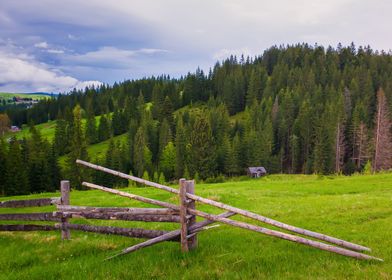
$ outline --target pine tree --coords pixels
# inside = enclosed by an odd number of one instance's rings
[[[88,113],[88,114],[86,122],[85,137],[88,144],[93,144],[97,143],[98,139],[96,123],[95,117],[92,112]]]
[[[0,196],[4,196],[5,194],[6,180],[7,154],[7,150],[6,145],[3,140],[3,139],[0,138]]]
[[[165,119],[164,119],[160,127],[159,132],[159,152],[158,150],[159,158],[162,154],[163,150],[167,145],[168,143],[172,141],[172,134],[168,121]]]
[[[76,164],[76,160],[79,159],[87,161],[89,159],[86,147],[87,146],[82,128],[81,115],[81,108],[78,104],[73,111],[73,122],[71,136],[71,151],[68,155],[66,163],[67,163],[67,175],[71,182],[71,186],[73,186],[80,189],[82,187],[81,184],[83,180],[88,180],[89,176],[89,172],[86,168],[82,168]]]
[[[166,179],[162,171],[159,176],[159,178],[158,183],[161,184],[165,184],[166,183]]]
[[[169,179],[173,179],[175,174],[176,160],[176,149],[173,144],[172,142],[169,142],[164,149],[160,160],[160,170],[164,173],[165,177]]]
[[[54,143],[55,149],[59,156],[66,154],[69,150],[69,138],[67,132],[67,123],[64,119],[59,119],[56,121],[56,125],[54,139]]]
[[[146,144],[146,140],[144,131],[142,127],[139,127],[135,137],[134,150],[134,166],[136,173],[138,177],[142,176],[145,171],[147,171],[151,172],[152,166],[152,154]]]
[[[110,124],[108,118],[104,115],[102,115],[100,119],[97,133],[98,135],[98,141],[101,142],[106,140],[110,138],[111,134],[111,129]]]
[[[34,126],[30,128],[31,137],[28,141],[28,159],[27,161],[30,192],[42,192],[51,189],[51,180],[48,163],[47,152],[50,151],[50,145],[47,141],[42,139],[40,132]]]
[[[375,126],[374,135],[375,149],[373,163],[373,171],[385,170],[391,168],[392,164],[392,141],[391,130],[392,124],[389,111],[388,110],[388,105],[385,94],[382,88],[377,93],[377,111],[375,117]]]
[[[182,178],[182,176],[185,176],[186,162],[187,155],[186,154],[186,138],[185,129],[183,124],[182,117],[180,116],[177,123],[176,132],[175,146],[176,148],[176,168],[175,166],[176,174],[177,178]]]
[[[198,173],[202,179],[204,179],[215,176],[216,170],[216,157],[213,138],[209,121],[204,115],[198,115],[192,127],[190,142],[191,147],[190,162],[191,174],[195,174]]]
[[[19,142],[13,137],[10,142],[7,156],[5,178],[5,194],[8,196],[25,194],[29,193],[28,178],[25,163],[22,159],[22,153]]]

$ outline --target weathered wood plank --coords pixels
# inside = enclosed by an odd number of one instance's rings
[[[15,225],[6,225],[2,224],[1,226],[0,224],[0,231],[49,231],[56,230],[58,229],[54,226],[48,225],[36,225],[32,224],[22,225],[21,224]]]
[[[20,213],[4,214],[0,214],[0,220],[15,220],[34,221],[55,221],[59,222],[61,219],[58,217],[54,216],[52,212],[45,212],[43,213]]]
[[[354,250],[359,251],[371,251],[370,248],[333,237],[323,234],[290,225],[259,215],[255,213],[238,208],[225,204],[208,199],[192,194],[187,193],[187,198],[206,204],[220,208],[228,211],[236,213],[249,218],[269,224],[283,229],[303,235],[322,240],[331,243]],[[175,194],[179,194],[179,190],[166,186],[152,182],[132,176],[100,166],[83,161],[77,159],[76,163],[98,170],[126,179],[136,181],[143,184],[167,191]]]
[[[109,213],[116,212],[127,213],[137,215],[179,215],[179,211],[167,208],[139,208],[117,207],[94,207],[88,206],[58,205],[57,208],[58,210],[66,212],[73,212],[86,211],[98,213]]]
[[[180,213],[181,235],[180,233],[181,239],[181,251],[184,252],[189,252],[187,236],[188,234],[188,223],[187,214],[186,193],[186,180],[184,179],[180,179],[179,182],[180,194],[179,192]]]
[[[197,248],[197,243],[198,245],[197,238],[197,234],[196,232],[191,235],[192,236],[187,235],[188,246],[189,250],[191,250]],[[190,181],[186,181],[185,186],[186,184],[186,192],[192,194],[196,193],[195,192],[195,181],[193,180],[188,180]],[[188,233],[189,235],[189,230],[192,226],[196,224],[196,217],[195,215],[191,215],[191,216],[188,220]],[[187,207],[187,208],[191,209],[195,209],[195,201],[190,199],[186,199]]]
[[[67,229],[77,230],[87,232],[97,233],[104,234],[110,234],[136,238],[154,238],[162,235],[167,233],[169,231],[157,230],[150,230],[139,228],[124,228],[109,226],[98,226],[92,225],[76,224],[72,224],[68,223],[66,226]],[[56,224],[55,227],[62,230],[62,224]],[[177,240],[172,240],[175,241]]]
[[[64,180],[62,181],[61,182],[61,205],[69,205],[70,203],[70,182],[65,180]],[[62,240],[69,239],[70,239],[70,231],[66,226],[68,223],[68,219],[69,218],[63,217],[61,219],[62,224],[61,231],[61,236]]]
[[[40,199],[20,200],[12,200],[4,201],[0,202],[0,208],[16,208],[31,207],[35,207],[51,205],[58,204],[60,203],[60,198],[42,198]]]
[[[104,187],[94,184],[86,182],[83,182],[82,185],[87,187],[106,191],[107,192],[121,196],[137,200],[138,201],[151,204],[156,205],[167,208],[173,209],[179,211],[179,207],[176,205],[170,203],[164,202],[157,200],[148,198],[117,190]]]
[[[157,237],[124,249],[119,253],[106,259],[106,260],[111,259],[115,257],[133,252],[138,250],[161,242],[168,241],[178,240],[181,234],[181,229],[171,231]],[[196,223],[190,227],[189,228],[189,233],[192,234],[199,232],[206,229],[206,226],[214,222],[213,221],[207,220],[206,220],[201,222]],[[221,214],[217,216],[227,218],[236,214],[229,212],[228,212]]]
[[[84,211],[66,212],[58,211],[60,212],[54,212],[55,217],[74,218],[96,219],[105,220],[116,220],[133,221],[156,222],[166,222],[179,223],[181,218],[177,215],[165,215],[143,214],[136,214],[125,212],[108,212],[108,213]]]

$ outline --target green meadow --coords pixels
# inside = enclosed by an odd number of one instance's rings
[[[143,241],[138,239],[72,231],[72,240],[61,241],[59,232],[0,232],[0,279],[273,279],[392,279],[392,174],[335,176],[297,175],[273,175],[258,179],[238,179],[218,184],[196,184],[196,191],[198,195],[252,211],[283,222],[330,235],[372,248],[371,254],[386,260],[382,262],[356,260],[287,241],[225,225],[199,233],[199,247],[190,253],[181,253],[179,244],[171,242],[161,243],[109,261],[103,261],[107,257],[113,255],[122,249]],[[128,199],[94,190],[90,191],[72,191],[71,196],[71,205],[145,207],[149,206]],[[74,223],[139,227],[171,230],[179,227],[175,224],[85,220],[73,219]],[[165,201],[176,203],[178,198],[155,188],[126,188],[125,191]],[[1,209],[0,213],[21,212],[54,211],[54,207]],[[60,196],[58,192],[18,197],[2,197],[1,200]],[[212,213],[222,213],[219,209],[197,204],[197,208]],[[245,218],[234,216],[237,220],[250,221]]]

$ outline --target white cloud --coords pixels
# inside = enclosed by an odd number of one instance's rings
[[[88,86],[102,84],[98,81],[80,81],[71,76],[65,75],[58,71],[51,69],[46,65],[35,61],[30,56],[23,54],[8,53],[4,50],[0,50],[0,76],[0,91],[21,92],[31,92],[35,91],[44,92],[67,92],[74,88],[78,88],[79,89]]]
[[[126,68],[130,67],[130,64],[134,63],[139,56],[149,56],[161,53],[166,53],[169,51],[161,49],[145,48],[132,50],[128,49],[122,49],[110,46],[102,47],[95,51],[88,52],[81,54],[69,54],[63,57],[63,61],[66,63],[71,63],[75,64],[79,66],[93,66],[107,68]]]
[[[63,50],[55,49],[48,49],[47,51],[48,53],[57,54],[62,54],[65,52]]]
[[[47,49],[49,46],[47,42],[40,42],[33,45],[37,48]]]

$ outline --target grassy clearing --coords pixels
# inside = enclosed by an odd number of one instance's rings
[[[218,228],[199,234],[199,248],[188,254],[181,254],[179,244],[169,243],[160,244],[107,262],[101,260],[123,248],[140,242],[140,240],[122,237],[104,236],[95,234],[72,232],[72,241],[60,242],[59,233],[0,233],[0,246],[2,250],[0,256],[1,278],[6,279],[206,279],[392,279],[392,240],[391,236],[392,224],[392,174],[381,174],[372,176],[354,176],[350,177],[334,176],[325,177],[297,175],[276,175],[260,179],[209,185],[201,184],[196,185],[197,194],[259,213],[272,218],[298,226],[328,234],[371,247],[374,255],[384,259],[385,263],[359,261],[286,241],[223,225]],[[71,201],[73,205],[118,206],[146,206],[139,203],[97,191],[74,191],[71,195]],[[94,224],[126,225],[146,228],[173,229],[178,226],[169,224],[105,221],[78,221]],[[177,202],[177,197],[152,188],[134,188],[127,191],[166,201]],[[216,213],[221,211],[203,205],[197,205],[198,209]],[[28,197],[52,197],[59,194],[48,193]],[[1,213],[15,211],[2,209]],[[19,213],[27,209],[17,209]],[[31,207],[30,211],[37,211]]]
[[[31,98],[35,100],[37,100],[51,98],[50,94],[38,94],[20,93],[10,93],[0,92],[0,99],[9,99],[14,97],[27,98]]]
[[[109,139],[102,142],[87,146],[87,151],[91,160],[96,163],[96,159],[103,159],[109,146],[110,140],[111,139]],[[119,141],[123,144],[127,139],[127,133],[116,136],[112,138],[116,143]],[[59,157],[58,161],[60,166],[63,168],[65,167],[66,159],[66,155]]]
[[[52,121],[50,121],[41,124],[35,125],[35,128],[39,130],[41,134],[42,137],[50,141],[54,140],[56,125],[56,120]],[[5,134],[4,138],[16,137],[18,139],[29,138],[31,134],[30,131],[30,127],[27,125],[23,125],[21,131],[15,133],[11,133],[11,132]],[[95,119],[98,125],[101,116],[96,116]],[[86,123],[86,119],[82,119],[82,124],[83,128]]]

